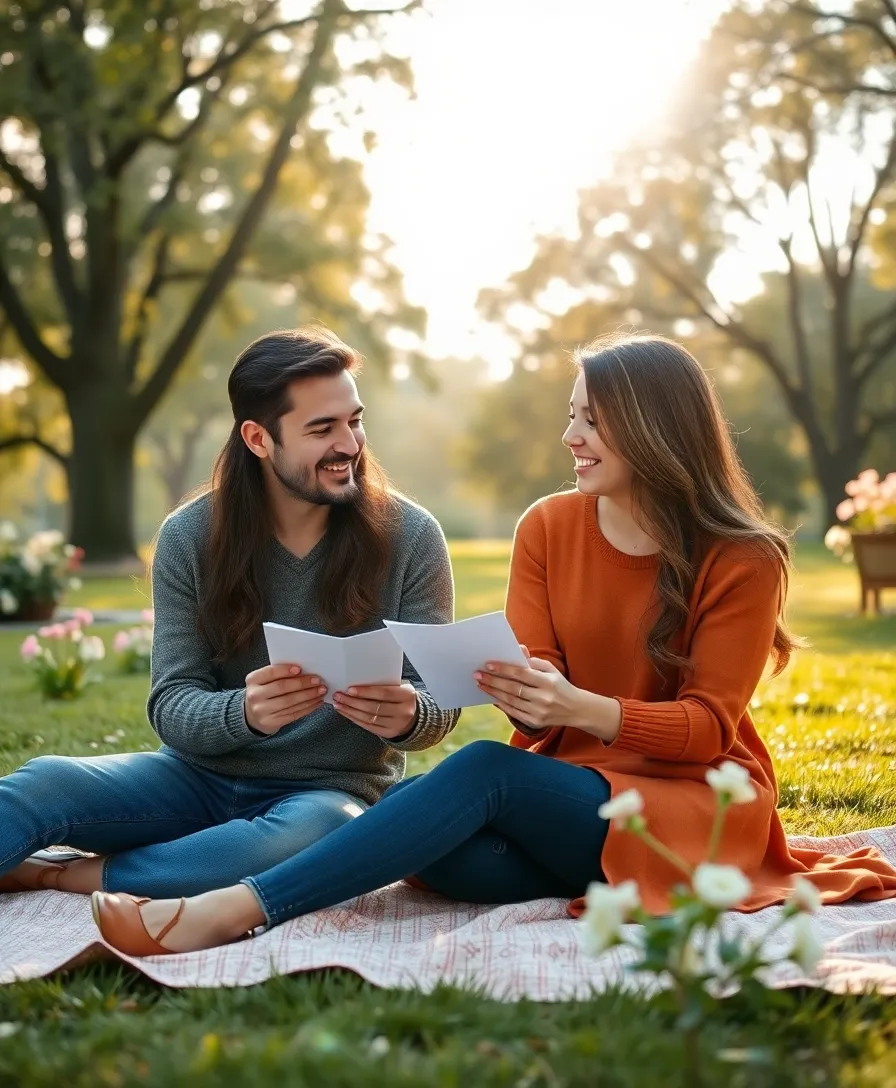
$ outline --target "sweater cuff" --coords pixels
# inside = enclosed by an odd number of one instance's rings
[[[441,711],[428,691],[417,689],[417,710],[411,730],[401,736],[386,742],[398,750],[407,752],[424,750],[440,743],[456,724],[460,714],[459,710]]]
[[[251,728],[248,724],[245,713],[245,689],[237,689],[232,692],[225,709],[223,722],[225,734],[230,742],[229,751],[260,739],[264,739],[267,735]]]
[[[680,760],[687,746],[690,729],[690,724],[683,706],[676,708],[675,718],[680,715],[680,721],[671,720],[669,704],[659,705],[630,699],[617,699],[622,711],[621,727],[616,737],[608,747],[670,761]]]

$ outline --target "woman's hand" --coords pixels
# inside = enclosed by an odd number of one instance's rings
[[[621,708],[616,700],[577,688],[549,661],[528,655],[527,647],[521,647],[528,658],[529,668],[498,662],[488,662],[484,671],[474,674],[479,688],[494,699],[498,708],[510,718],[532,728],[573,727],[592,733],[609,744],[615,738],[621,725]]]
[[[338,692],[334,695],[334,705],[340,714],[362,728],[385,739],[394,739],[406,733],[411,729],[417,713],[417,691],[408,681],[397,685],[366,685],[349,688],[346,693]]]

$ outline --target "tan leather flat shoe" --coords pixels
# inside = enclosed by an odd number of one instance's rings
[[[175,914],[159,933],[158,938],[153,938],[144,925],[140,910],[141,906],[151,900],[147,898],[138,898],[121,893],[94,892],[91,897],[91,907],[94,920],[104,940],[115,949],[127,955],[141,957],[155,955],[166,955],[177,954],[160,943],[181,919],[185,905],[185,899],[181,898]]]

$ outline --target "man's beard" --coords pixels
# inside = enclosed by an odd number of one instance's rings
[[[347,505],[356,501],[359,497],[361,486],[357,478],[358,457],[351,460],[352,481],[348,484],[337,484],[333,491],[322,486],[316,474],[327,465],[346,462],[346,458],[325,460],[318,463],[313,470],[306,466],[290,471],[280,467],[272,456],[270,463],[275,476],[285,489],[294,497],[311,504],[320,505]]]

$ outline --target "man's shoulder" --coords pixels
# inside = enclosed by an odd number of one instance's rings
[[[181,551],[185,550],[197,553],[201,550],[207,540],[211,520],[210,497],[207,491],[185,502],[166,517],[159,531],[157,551],[162,547],[167,551]]]
[[[396,505],[399,516],[397,527],[397,533],[400,540],[410,546],[422,538],[443,538],[444,534],[439,523],[433,514],[424,507],[400,492],[393,492],[391,496]]]

